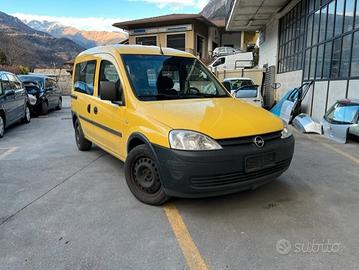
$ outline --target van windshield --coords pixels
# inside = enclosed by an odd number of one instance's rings
[[[214,75],[195,58],[178,57],[158,55],[159,56],[149,55],[122,55],[124,63],[135,94],[139,100],[144,101],[179,99],[210,98],[215,98],[230,97],[227,91],[215,80]]]

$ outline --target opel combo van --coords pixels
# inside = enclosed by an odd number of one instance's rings
[[[248,189],[253,189],[274,179],[287,170],[291,162],[294,149],[294,138],[281,120],[269,112],[233,98],[224,87],[204,65],[191,54],[177,50],[157,47],[115,45],[94,48],[81,53],[75,60],[73,76],[72,103],[72,115],[77,147],[82,151],[90,150],[92,142],[125,163],[125,177],[129,188],[135,197],[147,204],[160,205],[171,197],[202,197],[222,195]]]

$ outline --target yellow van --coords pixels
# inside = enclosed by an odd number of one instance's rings
[[[239,100],[235,100],[207,68],[191,54],[172,49],[158,47],[114,45],[94,48],[82,53],[76,58],[73,75],[72,103],[71,107],[76,141],[79,150],[84,151],[90,150],[92,142],[112,155],[125,162],[125,176],[129,188],[136,198],[147,204],[160,205],[171,197],[198,197],[215,196],[255,188],[274,179],[287,170],[291,162],[294,149],[294,138],[280,119],[266,111]]]

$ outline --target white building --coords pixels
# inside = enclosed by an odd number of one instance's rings
[[[286,90],[299,86],[302,82],[311,80],[315,82],[313,87],[307,96],[303,108],[317,120],[321,118],[325,112],[336,100],[346,98],[359,98],[359,0],[250,0],[227,0],[226,5],[227,14],[226,25],[226,31],[261,31],[260,40],[259,66],[269,67],[268,72],[272,71],[271,80],[283,84],[277,94],[277,98]]]

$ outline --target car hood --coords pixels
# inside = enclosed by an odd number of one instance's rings
[[[216,139],[234,138],[238,137],[251,136],[259,134],[264,134],[279,131],[283,129],[283,123],[279,118],[263,109],[242,101],[231,98],[214,98],[210,99],[196,99],[144,102],[142,107],[145,111],[143,113],[173,129],[182,129],[198,131]]]

